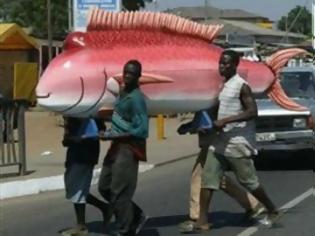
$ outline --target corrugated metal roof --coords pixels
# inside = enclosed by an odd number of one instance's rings
[[[199,6],[195,7],[180,7],[172,9],[168,9],[167,12],[170,12],[184,17],[191,18],[203,18],[206,16],[209,18],[231,18],[229,19],[236,18],[258,18],[263,19],[268,21],[270,20],[266,17],[262,16],[243,10],[239,9],[221,9],[209,6],[207,7],[202,6]]]
[[[222,18],[259,18],[268,19],[267,17],[261,16],[241,9],[224,9],[223,12]]]
[[[261,27],[256,24],[243,21],[229,20],[213,19],[215,20],[208,20],[203,22],[203,23],[208,24],[223,24],[224,26],[220,34],[232,33],[236,32],[239,34],[260,35],[273,36],[277,36],[281,37],[286,35],[286,32],[278,30],[273,29],[269,29]],[[306,39],[307,36],[301,34],[293,33],[289,32],[287,35],[294,38]]]
[[[301,43],[300,45],[303,46],[312,46],[312,40],[310,39],[308,40],[307,40]]]
[[[39,47],[35,40],[31,37],[26,34],[21,27],[14,23],[3,23],[1,24],[0,25],[0,49],[20,49],[37,48]]]

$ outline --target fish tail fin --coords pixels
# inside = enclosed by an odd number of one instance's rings
[[[271,69],[274,73],[276,78],[274,82],[268,90],[267,93],[269,97],[279,105],[284,108],[289,110],[300,111],[308,110],[307,108],[298,104],[288,97],[282,87],[279,79],[281,70],[291,58],[292,58],[299,55],[308,54],[308,52],[302,49],[298,48],[289,48],[291,49],[287,49],[281,50],[273,54],[267,59],[266,63]]]

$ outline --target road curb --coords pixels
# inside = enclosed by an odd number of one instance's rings
[[[33,195],[48,191],[51,191],[64,189],[64,182],[63,175],[58,175],[52,176],[47,177],[30,179],[26,180],[12,181],[13,182],[0,183],[0,200],[8,199],[18,197],[29,195]],[[141,163],[139,167],[139,173],[143,173],[152,169],[186,159],[196,156],[198,154],[193,154],[185,156],[165,161],[157,164]],[[101,170],[100,168],[94,170],[93,175],[92,184],[97,184]]]

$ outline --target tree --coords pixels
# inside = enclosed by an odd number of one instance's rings
[[[4,22],[12,23],[13,22],[18,24],[23,27],[27,27],[31,28],[31,34],[36,37],[43,38],[47,38],[47,15],[46,0],[9,0],[11,1],[4,0],[0,0],[0,6],[6,6],[4,7],[0,7],[2,9],[0,12],[0,18]],[[68,22],[68,10],[67,1],[63,0],[52,0],[51,3],[51,12],[52,20],[51,18],[52,26],[53,38],[58,39],[63,39],[67,32]]]
[[[292,32],[299,33],[307,35],[311,35],[312,31],[312,16],[309,10],[305,7],[299,6],[297,6],[291,10],[288,14],[287,16],[282,16],[282,17],[278,23],[278,27],[280,30]]]
[[[17,23],[23,27],[27,27],[31,29],[31,35],[40,38],[47,38],[47,15],[46,0],[0,0],[0,22]],[[53,37],[55,39],[59,39],[63,40],[68,32],[68,0],[51,0],[51,17]],[[146,2],[152,2],[152,0],[122,0],[123,9],[133,11],[138,10],[145,7]]]
[[[123,7],[125,10],[134,11],[140,10],[141,8],[145,8],[146,1],[147,2],[152,2],[152,0],[122,0],[122,3]]]

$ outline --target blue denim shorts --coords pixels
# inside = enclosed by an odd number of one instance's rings
[[[64,177],[65,186],[66,198],[70,200],[74,203],[86,203],[86,198],[89,193],[90,188],[93,175],[93,173],[94,165],[88,165],[76,163],[72,163],[66,170]]]

